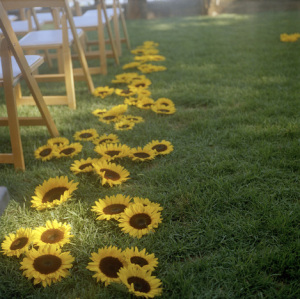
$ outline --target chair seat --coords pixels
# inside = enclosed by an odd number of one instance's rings
[[[10,21],[14,21],[18,19],[19,18],[15,15],[8,15],[8,17]]]
[[[43,63],[44,60],[43,57],[42,57],[38,55],[26,55],[25,57],[29,66],[33,71],[39,66]],[[12,57],[12,64],[13,78],[15,78],[21,75],[21,71],[14,57]],[[2,80],[3,82],[3,77],[1,57],[0,59],[0,84]]]
[[[73,17],[74,23],[76,28],[83,28],[85,29],[90,28],[94,28],[98,26],[98,21],[97,10],[95,16],[90,15],[84,16],[85,15],[79,16],[75,16]],[[105,19],[103,11],[102,12],[102,23],[105,24]]]
[[[44,30],[34,31],[27,33],[24,37],[20,39],[19,43],[23,48],[36,46],[40,47],[44,46],[48,48],[52,47],[55,48],[60,47],[62,43],[62,30],[56,29],[58,30]],[[71,45],[73,41],[73,36],[70,29],[68,31],[69,44]],[[77,29],[77,35],[80,36],[84,33],[81,29]]]
[[[17,34],[26,34],[29,30],[29,25],[27,20],[19,20],[17,21],[12,21],[11,23],[13,31]],[[36,28],[35,22],[33,20],[32,22],[32,29],[35,30]],[[0,30],[0,36],[2,33],[1,28]]]

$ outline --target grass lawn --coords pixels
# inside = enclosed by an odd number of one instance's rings
[[[112,284],[106,287],[91,276],[95,273],[86,268],[92,253],[103,247],[112,245],[122,249],[133,246],[155,254],[159,263],[153,274],[162,281],[163,291],[161,298],[300,298],[299,270],[300,126],[300,40],[294,43],[281,43],[279,34],[299,32],[299,12],[282,12],[247,15],[223,15],[213,18],[200,16],[194,17],[128,21],[127,25],[133,49],[147,40],[156,41],[160,52],[167,60],[156,64],[167,66],[167,71],[145,74],[153,82],[149,88],[153,99],[164,97],[172,99],[178,109],[174,115],[159,115],[149,110],[142,110],[130,105],[128,113],[144,117],[145,122],[137,124],[131,131],[116,131],[112,125],[99,122],[90,112],[98,108],[110,108],[124,101],[116,94],[102,100],[90,95],[84,82],[76,82],[77,108],[74,112],[65,106],[53,106],[49,108],[61,135],[73,142],[75,131],[93,128],[100,134],[111,133],[117,134],[121,142],[131,147],[144,146],[152,140],[168,140],[174,145],[174,152],[147,162],[135,162],[125,158],[119,163],[130,172],[130,180],[112,188],[103,186],[94,174],[74,174],[69,170],[73,160],[97,156],[92,142],[83,142],[83,151],[73,158],[58,159],[45,162],[34,159],[34,150],[47,143],[50,136],[44,127],[22,127],[21,131],[26,165],[26,172],[16,172],[12,165],[0,164],[0,184],[8,188],[11,198],[9,205],[0,219],[0,243],[9,234],[22,227],[34,228],[54,219],[71,224],[73,237],[70,244],[64,246],[75,258],[70,276],[45,288],[27,279],[19,269],[22,258],[10,257],[0,254],[0,298],[132,298],[123,284]],[[98,221],[91,208],[98,199],[119,193],[129,196],[147,198],[163,206],[163,221],[154,232],[138,239],[121,232],[116,221]],[[31,207],[31,199],[37,186],[50,177],[65,176],[79,184],[71,200],[53,209],[38,211]],[[110,60],[108,76],[93,76],[95,86],[114,86],[111,82],[115,75],[123,72],[121,67],[114,67]],[[9,151],[10,146],[7,128],[0,128],[0,152]],[[121,65],[133,61],[134,56],[123,46]],[[20,115],[38,114],[36,107],[19,107]],[[6,114],[1,90],[0,115]],[[53,92],[51,87],[42,87],[44,94]]]

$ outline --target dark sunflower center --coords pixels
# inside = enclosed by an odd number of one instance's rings
[[[106,91],[98,91],[98,94],[103,95],[109,93]]]
[[[144,104],[143,107],[149,107],[153,105],[150,103],[146,103],[148,104]]]
[[[84,138],[89,138],[93,136],[91,133],[83,133],[79,135],[79,137]]]
[[[105,113],[105,111],[101,111],[97,112],[97,115],[101,115]]]
[[[130,126],[128,125],[124,125],[120,126],[120,128],[128,128]]]
[[[98,142],[100,143],[97,144],[101,144],[106,142],[113,141],[113,140],[109,138],[105,138],[107,139],[104,139]]]
[[[171,110],[164,109],[160,109],[157,111],[162,112],[169,112]]]
[[[135,118],[128,118],[128,120],[133,121],[137,121],[139,119]]]
[[[55,188],[54,188],[45,193],[44,197],[43,195],[42,203],[51,202],[52,202],[57,199],[58,201],[60,198],[64,193],[64,192],[68,190],[68,188],[64,187],[57,187]]]
[[[123,265],[121,261],[117,258],[113,257],[106,257],[102,259],[101,260],[99,264],[99,268],[103,274],[104,273],[107,276],[111,278],[117,278],[118,276],[118,274],[117,274],[120,268],[124,266]]]
[[[108,206],[103,209],[103,212],[106,214],[110,214],[110,215],[122,213],[126,207],[125,205],[121,204],[112,204]]]
[[[127,94],[131,93],[131,90],[127,89],[128,90],[124,90],[120,93]]]
[[[51,154],[52,150],[51,148],[47,148],[47,149],[42,150],[39,155],[42,157],[45,157]]]
[[[167,150],[168,147],[166,145],[162,144],[158,144],[154,146],[151,148],[157,151],[157,152],[161,152]]]
[[[61,230],[57,229],[49,229],[44,232],[43,232],[41,236],[41,240],[45,243],[49,243],[51,244],[56,243],[60,241],[64,238],[64,234]]]
[[[21,237],[13,241],[10,247],[10,250],[15,250],[23,248],[27,243],[28,242],[28,238],[26,237]]]
[[[118,150],[113,151],[115,150],[109,150],[111,151],[107,151],[104,153],[112,157],[117,155],[122,151],[116,151]]]
[[[166,107],[170,105],[168,103],[162,102],[161,105],[166,106]]]
[[[116,116],[112,115],[114,116],[106,116],[102,118],[105,120],[110,120],[116,118]]]
[[[63,142],[56,142],[53,144],[59,146],[63,144]]]
[[[145,84],[143,83],[139,83],[141,84],[137,84],[136,87],[145,87]]]
[[[138,213],[140,214],[136,214],[131,217],[129,222],[131,226],[135,228],[136,229],[143,229],[147,228],[150,223],[151,223],[151,219],[149,215],[144,213]]]
[[[68,155],[72,154],[75,150],[75,148],[71,147],[69,148],[64,149],[59,153],[62,153],[66,155]]]
[[[141,152],[136,153],[132,154],[136,157],[141,158],[147,158],[151,156],[147,153]]]
[[[62,264],[62,260],[58,257],[54,255],[48,254],[44,255],[43,255],[36,258],[35,259],[33,263],[33,267],[34,267],[36,271],[40,272],[42,274],[49,274],[55,272],[59,269]]]
[[[104,177],[107,179],[114,180],[118,180],[120,179],[120,175],[116,172],[109,169],[101,169],[101,171],[105,172]]]
[[[92,164],[90,163],[85,163],[87,164],[83,164],[79,166],[79,169],[82,170],[90,166],[92,166]]]
[[[130,263],[137,264],[141,267],[146,266],[144,265],[148,265],[148,261],[145,259],[141,257],[137,256],[132,256],[134,257],[131,257],[130,261],[132,262]]]
[[[151,289],[150,284],[145,280],[139,277],[132,276],[127,279],[128,284],[131,285],[133,282],[134,288],[134,290],[139,292],[148,293]]]

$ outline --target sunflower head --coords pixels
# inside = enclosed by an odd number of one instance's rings
[[[12,234],[12,233],[5,237],[5,238],[1,245],[3,254],[9,256],[15,256],[19,257],[22,253],[26,253],[29,249],[29,247],[31,244],[33,240],[33,233],[31,229],[27,228],[21,228],[17,230],[16,234]]]
[[[94,140],[93,141],[94,144],[97,145],[107,144],[112,143],[116,143],[120,142],[117,135],[113,134],[108,134],[110,135],[104,134],[102,135],[98,138]]]
[[[35,190],[35,196],[32,196],[32,207],[38,210],[42,210],[48,208],[52,208],[66,201],[70,198],[72,194],[77,188],[78,183],[73,183],[73,181],[68,181],[68,178],[62,176],[60,177],[51,178],[47,181],[44,181],[42,185],[37,186]]]
[[[99,136],[96,130],[94,129],[87,129],[79,131],[74,134],[74,139],[78,141],[91,141],[95,139]]]
[[[37,250],[33,248],[27,252],[26,256],[21,263],[20,269],[23,270],[23,275],[30,279],[34,278],[34,284],[41,283],[45,287],[61,280],[61,278],[65,277],[69,275],[69,270],[72,266],[74,259],[69,252],[63,252],[54,245],[46,245],[42,246]]]
[[[56,137],[48,139],[47,143],[48,145],[59,146],[67,145],[69,144],[69,140],[67,138],[63,137]]]
[[[118,158],[122,158],[128,156],[130,152],[130,148],[126,145],[119,144],[113,143],[110,143],[106,144],[96,145],[95,150],[98,154],[102,155],[103,158],[113,159]]]
[[[130,130],[135,126],[135,122],[130,121],[125,119],[121,120],[115,124],[114,128],[117,130],[122,131],[126,130]]]
[[[111,187],[115,185],[119,185],[131,178],[129,178],[130,173],[123,167],[114,163],[112,163],[105,161],[100,161],[94,164],[93,164],[96,173],[101,177],[102,181],[102,185],[108,184]]]
[[[99,117],[105,113],[106,111],[107,113],[107,109],[97,109],[93,111],[92,110],[92,114]]]
[[[154,231],[154,229],[158,227],[158,224],[162,222],[161,214],[156,207],[150,206],[145,206],[141,204],[133,204],[124,210],[124,211],[119,220],[120,224],[119,225],[122,229],[122,231],[129,234],[134,237],[140,238],[144,235]]]
[[[100,97],[103,99],[108,96],[112,94],[113,94],[114,90],[114,88],[111,88],[107,86],[103,86],[105,87],[99,87],[95,88],[94,92],[93,93],[95,96]]]
[[[72,157],[76,155],[81,152],[82,148],[82,145],[79,143],[73,143],[71,144],[59,147],[56,152],[56,157],[59,158],[68,157]]]
[[[46,145],[44,145],[36,149],[34,153],[36,159],[41,159],[39,160],[45,161],[49,160],[56,156],[57,146],[48,144]]]
[[[136,265],[130,265],[127,267],[121,268],[118,274],[121,281],[128,288],[129,292],[133,293],[134,295],[143,297],[148,298],[152,298],[161,295],[162,291],[161,282],[157,277],[151,275],[151,272],[147,270]]]
[[[156,255],[147,253],[145,247],[143,250],[139,251],[137,247],[133,247],[135,248],[128,248],[124,250],[124,254],[127,260],[128,264],[131,264],[139,266],[143,268],[152,272],[156,268],[158,264],[158,259],[154,256]]]
[[[153,140],[144,147],[146,148],[150,148],[153,150],[155,150],[157,155],[164,155],[168,154],[173,151],[173,146],[171,143],[171,142],[164,140],[160,141],[156,140]]]
[[[147,161],[152,160],[155,158],[156,154],[156,152],[148,147],[144,148],[139,147],[135,148],[132,148],[130,152],[129,157],[134,161]]]
[[[57,247],[58,248],[62,247],[63,245],[70,242],[70,238],[74,236],[70,234],[71,230],[71,226],[69,224],[58,222],[57,220],[51,221],[49,219],[44,227],[38,227],[33,231],[34,235],[34,241],[35,245],[40,246],[51,245],[51,244]]]
[[[94,171],[93,164],[94,163],[95,163],[99,160],[95,158],[92,158],[88,157],[87,159],[75,160],[73,164],[71,165],[70,170],[75,174],[92,172]]]
[[[121,214],[131,203],[131,198],[132,197],[128,196],[127,197],[121,194],[118,194],[114,196],[106,196],[105,199],[100,199],[94,203],[97,204],[91,208],[92,211],[97,213],[98,217],[97,216],[97,220],[102,220],[119,219]]]
[[[113,282],[120,282],[118,275],[119,270],[127,265],[126,260],[121,250],[114,246],[99,248],[97,253],[93,252],[91,258],[92,262],[90,262],[86,268],[91,271],[96,273],[92,276],[97,279],[97,282],[101,281],[105,283],[106,286]]]

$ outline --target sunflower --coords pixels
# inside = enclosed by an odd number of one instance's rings
[[[84,129],[86,130],[77,131],[73,136],[75,140],[79,141],[83,140],[86,141],[90,141],[97,138],[99,136],[96,130],[94,129]]]
[[[135,106],[139,100],[138,98],[134,97],[128,97],[130,98],[125,98],[124,101],[124,103],[128,105]]]
[[[127,83],[131,83],[137,80],[143,80],[147,79],[145,75],[135,75],[137,76],[133,76],[131,79],[130,77],[130,82]]]
[[[97,279],[97,282],[101,281],[105,283],[105,286],[109,285],[112,282],[120,282],[118,275],[119,270],[127,265],[126,261],[121,250],[114,246],[99,248],[97,253],[95,252],[92,253],[90,259],[93,261],[88,263],[87,269],[93,272],[97,272],[92,276]]]
[[[142,97],[149,97],[151,96],[151,92],[147,89],[137,89],[137,96],[140,100]]]
[[[101,97],[103,99],[108,96],[112,94],[113,94],[114,90],[114,88],[110,88],[107,86],[103,86],[105,87],[99,87],[95,88],[94,92],[93,90],[93,95],[98,96],[96,97]]]
[[[132,96],[136,94],[136,89],[133,87],[129,87],[125,89],[115,89],[115,93],[120,96],[127,97],[128,97]]]
[[[100,116],[98,120],[104,123],[107,123],[108,124],[112,122],[116,122],[116,121],[120,120],[120,116],[119,114],[114,112],[109,111]]]
[[[45,227],[39,227],[37,228],[33,231],[34,235],[34,244],[38,246],[50,245],[54,245],[57,249],[58,248],[62,247],[65,243],[70,243],[70,238],[74,236],[70,234],[71,229],[71,225],[64,223],[63,225],[61,222],[57,222],[57,220],[52,221],[48,220]]]
[[[150,64],[142,64],[137,68],[143,73],[149,73],[154,72],[163,71],[167,69],[165,66],[158,66]]]
[[[137,247],[133,247],[135,248],[126,248],[124,251],[124,255],[129,265],[132,264],[137,265],[141,267],[146,270],[148,270],[152,272],[156,268],[158,264],[158,260],[155,256],[154,254],[149,254],[147,253],[145,248],[141,251],[139,251]]]
[[[155,158],[156,154],[157,153],[153,150],[149,148],[143,148],[139,147],[137,148],[132,148],[129,155],[128,156],[134,161],[145,161],[152,160]]]
[[[177,111],[176,110],[175,106],[172,106],[166,107],[162,105],[158,105],[156,102],[155,104],[151,106],[151,108],[155,113],[160,114],[173,114]]]
[[[120,224],[119,225],[122,229],[122,231],[134,237],[140,238],[144,235],[154,231],[154,229],[158,227],[158,224],[162,222],[161,213],[154,207],[150,205],[146,206],[142,204],[133,204],[124,210],[124,211],[119,220]]]
[[[47,144],[50,145],[55,146],[53,145],[58,146],[67,145],[69,144],[69,140],[67,138],[63,137],[56,137],[48,139]]]
[[[157,153],[157,155],[164,155],[168,154],[173,151],[173,145],[168,141],[164,140],[160,141],[156,140],[153,140],[144,147],[148,147],[156,151]]]
[[[104,134],[102,135],[98,138],[92,141],[95,145],[99,145],[111,143],[116,143],[120,142],[117,135],[113,134],[109,134],[109,135]]]
[[[155,48],[159,46],[159,43],[152,41],[144,41],[143,43],[143,47],[146,48]]]
[[[125,157],[129,155],[130,149],[131,148],[126,145],[124,144],[125,145],[120,144],[112,143],[111,144],[107,144],[97,145],[94,150],[103,157],[112,159]]]
[[[100,199],[94,203],[97,205],[92,207],[91,211],[96,212],[98,215],[97,220],[102,220],[119,219],[121,213],[123,213],[124,209],[128,207],[130,205],[131,197],[129,196],[125,197],[125,196],[121,194],[117,194],[116,196],[106,196],[105,199]]]
[[[167,98],[160,98],[155,101],[155,105],[163,106],[164,107],[168,107],[175,106],[174,102],[171,100]]]
[[[163,208],[160,204],[153,202],[152,202],[147,198],[134,197],[133,199],[135,204],[141,204],[145,206],[149,206],[149,205],[156,208],[158,212],[163,210]]]
[[[82,145],[79,143],[73,143],[68,145],[59,147],[57,151],[56,152],[56,156],[57,158],[68,157],[72,157],[76,155],[81,152],[82,148]]]
[[[94,169],[92,164],[97,162],[99,160],[95,158],[95,159],[88,157],[87,159],[75,160],[73,164],[71,165],[70,169],[74,174],[83,173],[92,172]]]
[[[136,106],[139,108],[147,110],[147,109],[151,109],[152,105],[154,105],[154,100],[150,98],[146,97],[142,97],[138,102]]]
[[[139,62],[132,62],[130,63],[124,64],[122,68],[122,69],[126,70],[124,69],[137,68],[139,66],[140,66],[141,63]]]
[[[109,112],[114,113],[119,115],[123,114],[127,111],[128,107],[128,105],[126,104],[119,104],[121,105],[117,105],[113,107],[109,110]]]
[[[135,124],[134,122],[126,120],[122,120],[118,122],[114,126],[116,130],[129,130],[133,128]]]
[[[149,87],[152,83],[149,79],[145,79],[141,80],[135,80],[129,85],[129,89],[131,87],[138,89],[144,89]]]
[[[162,291],[161,282],[159,279],[154,276],[151,276],[151,272],[144,269],[135,265],[130,265],[127,267],[121,268],[118,274],[120,279],[122,283],[126,285],[129,291],[130,292],[137,296],[141,296],[147,298],[152,298],[161,295]]]
[[[137,61],[139,61],[143,63],[147,62],[156,61],[164,61],[166,58],[164,56],[160,55],[143,55],[139,56],[136,56],[134,59]]]
[[[129,178],[130,173],[123,167],[114,163],[110,163],[106,161],[100,161],[92,165],[95,167],[95,171],[102,179],[102,185],[105,185],[106,183],[111,187],[114,185],[119,185],[131,178]]]
[[[11,233],[7,236],[6,236],[4,241],[2,242],[1,246],[3,250],[1,251],[4,255],[11,256],[15,256],[19,257],[22,253],[29,251],[29,247],[33,240],[33,234],[31,229],[27,228],[21,228],[17,230],[16,234]]]
[[[96,116],[100,116],[104,114],[106,111],[107,113],[107,109],[97,109],[93,111],[92,110],[92,114],[94,114]]]
[[[69,275],[69,269],[72,268],[72,263],[75,259],[70,254],[70,252],[61,252],[61,249],[56,248],[56,246],[52,245],[48,245],[44,246],[40,246],[38,250],[34,249],[34,248],[27,252],[26,256],[21,263],[20,269],[23,270],[23,275],[30,279],[34,278],[34,285],[40,283],[45,287],[61,280],[61,278]]]
[[[35,196],[32,196],[32,207],[38,210],[42,210],[48,208],[52,208],[66,201],[70,198],[72,194],[77,188],[78,183],[73,183],[73,181],[69,182],[67,177],[59,177],[51,178],[47,181],[44,181],[42,185],[37,186],[35,190]]]
[[[159,53],[159,50],[155,49],[137,48],[139,49],[137,49],[131,50],[131,53],[135,55],[155,55]]]
[[[124,115],[121,120],[121,121],[126,120],[131,122],[138,123],[144,122],[144,121],[143,117],[131,115]]]
[[[131,82],[133,80],[131,79],[140,76],[136,73],[124,73],[122,74],[117,75],[116,74],[115,79],[112,80],[112,83],[123,83],[127,84]]]
[[[43,145],[35,150],[34,154],[36,159],[41,159],[42,161],[46,161],[52,159],[54,156],[55,158],[56,149],[57,147],[53,145]]]

